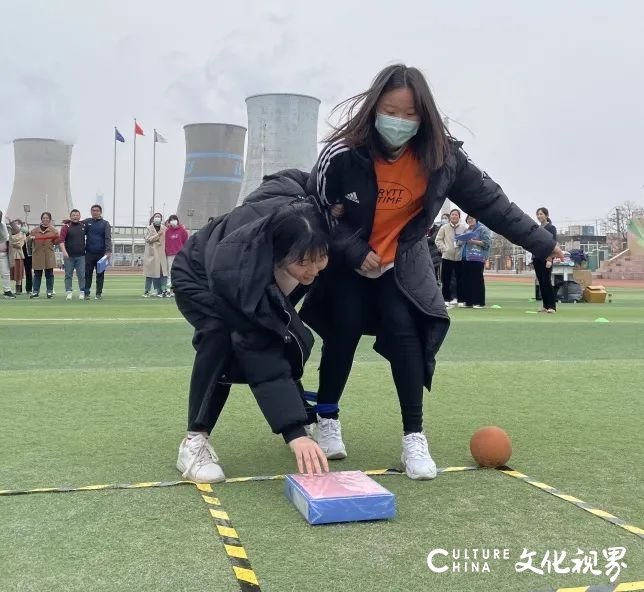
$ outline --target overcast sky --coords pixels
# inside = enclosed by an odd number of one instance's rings
[[[165,204],[166,215],[174,211],[181,191],[185,158],[183,124],[212,121],[246,125],[245,97],[253,93],[288,92],[311,94],[320,98],[320,139],[327,129],[326,120],[334,104],[364,89],[383,66],[400,61],[423,69],[443,113],[472,130],[452,124],[452,133],[463,140],[470,157],[500,183],[510,198],[531,214],[540,205],[548,206],[555,225],[594,221],[622,200],[644,201],[644,1],[547,0],[538,2],[477,0],[463,1],[396,0],[240,1],[94,0],[24,0],[3,3],[0,43],[0,209],[7,206],[13,183],[13,137],[55,137],[73,142],[72,193],[74,204],[86,214],[97,193],[104,194],[107,218],[111,218],[114,124],[125,134],[128,143],[118,146],[117,223],[131,222],[132,170],[132,119],[137,116],[147,135],[137,142],[137,224],[145,220],[151,203],[153,127],[170,141],[157,147],[157,204]]]

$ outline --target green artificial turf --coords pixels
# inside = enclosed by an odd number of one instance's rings
[[[426,398],[425,426],[434,458],[440,467],[470,465],[469,436],[482,425],[500,425],[514,440],[513,468],[644,528],[644,291],[610,288],[612,303],[560,305],[558,315],[525,314],[538,309],[531,285],[488,283],[488,302],[502,308],[451,310],[452,328],[439,356],[433,391]],[[141,278],[107,275],[104,301],[65,301],[59,292],[55,299],[0,301],[0,490],[181,479],[173,464],[186,421],[186,396],[192,360],[191,331],[170,299],[141,299]],[[547,550],[591,551],[622,545],[628,549],[619,582],[644,580],[644,540],[525,483],[492,470],[444,474],[433,482],[415,483],[400,475],[377,478],[397,496],[398,514],[393,521],[310,527],[283,496],[281,481],[222,484],[214,488],[239,533],[264,590],[443,590],[522,591],[608,582],[606,574],[516,574],[514,565],[524,547],[537,552],[539,561]],[[204,501],[191,485],[171,488],[0,497],[0,590],[235,590],[236,583]],[[334,470],[396,467],[400,456],[399,410],[388,367],[363,339],[341,407],[348,459],[331,463]],[[270,432],[247,388],[236,387],[212,439],[228,477],[290,473],[295,467],[288,446]],[[436,549],[508,548],[512,561],[490,563],[490,573],[431,573],[426,564],[427,552]],[[315,390],[317,349],[308,367],[305,384]]]

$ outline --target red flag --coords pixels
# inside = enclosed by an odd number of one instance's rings
[[[134,131],[136,135],[139,135],[144,136],[144,132],[141,126],[140,126],[138,122],[135,122],[135,124]]]

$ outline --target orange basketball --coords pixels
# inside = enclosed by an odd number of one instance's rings
[[[512,452],[512,443],[507,433],[499,427],[493,426],[488,426],[480,429],[473,434],[470,441],[470,450],[473,457],[478,464],[484,467],[495,468],[505,465],[510,459]]]

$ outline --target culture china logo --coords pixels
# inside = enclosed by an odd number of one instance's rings
[[[448,550],[440,548],[433,549],[427,556],[427,565],[433,573],[489,573],[504,563],[512,563],[516,573],[531,572],[540,575],[553,573],[560,574],[582,574],[605,575],[612,583],[618,578],[622,569],[628,567],[625,561],[626,547],[610,547],[602,550],[585,550],[578,548],[575,553],[564,550],[547,550],[541,553],[524,548],[520,554],[513,555],[509,549],[456,549]]]

